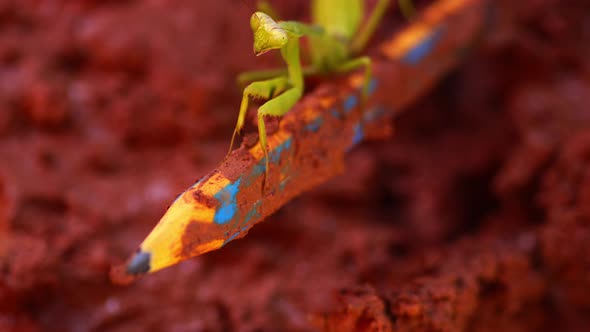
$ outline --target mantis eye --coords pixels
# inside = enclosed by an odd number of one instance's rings
[[[250,24],[252,31],[257,31],[260,26],[261,22],[261,18],[256,14],[258,13],[254,13],[251,17],[250,22]]]
[[[285,30],[278,28],[276,28],[271,31],[271,38],[273,45],[274,45],[278,48],[282,47],[283,46],[287,43],[288,39],[287,32],[286,34]]]

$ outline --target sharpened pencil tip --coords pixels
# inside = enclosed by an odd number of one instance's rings
[[[139,249],[134,256],[130,261],[127,266],[126,270],[128,274],[135,275],[149,273],[150,267],[151,254],[147,252],[144,252]]]

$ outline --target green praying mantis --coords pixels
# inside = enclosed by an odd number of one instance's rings
[[[279,50],[287,68],[272,70],[247,72],[240,75],[238,81],[242,83],[251,82],[244,90],[237,121],[232,137],[229,151],[231,152],[235,137],[243,127],[250,99],[267,99],[265,103],[259,107],[257,112],[259,139],[264,154],[267,179],[269,168],[267,134],[264,120],[265,116],[284,116],[302,96],[304,89],[304,76],[309,75],[343,73],[364,67],[364,81],[361,93],[361,103],[367,98],[372,75],[370,58],[361,54],[385,13],[390,0],[378,0],[366,23],[361,27],[364,16],[364,0],[311,0],[312,24],[293,21],[276,21],[269,14],[259,11],[251,15],[250,24],[254,37],[254,53],[258,56],[275,49]],[[305,36],[309,38],[310,66],[302,66],[300,55],[300,38]],[[409,18],[413,11],[411,0],[398,0],[403,13]],[[274,12],[268,3],[263,2],[261,7],[270,12]]]

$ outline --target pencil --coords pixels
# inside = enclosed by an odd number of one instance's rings
[[[464,58],[465,53],[482,34],[488,25],[492,6],[488,0],[441,0],[431,6],[407,28],[383,43],[374,58],[374,78],[371,85],[369,98],[362,111],[359,102],[363,75],[358,73],[336,82],[327,82],[304,98],[286,115],[281,119],[278,131],[268,137],[270,165],[268,177],[264,179],[265,170],[264,155],[258,143],[249,149],[243,145],[232,153],[212,172],[197,182],[176,198],[159,222],[128,261],[125,270],[128,275],[140,275],[157,271],[185,260],[222,247],[231,241],[245,236],[251,227],[273,213],[296,196],[343,172],[345,155],[355,145],[374,136],[388,136],[390,120],[402,109],[425,93],[438,80]]]

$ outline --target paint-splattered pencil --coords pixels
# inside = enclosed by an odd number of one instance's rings
[[[259,144],[249,148],[244,146],[236,150],[213,171],[177,197],[157,225],[130,259],[126,267],[126,273],[135,275],[153,272],[190,258],[222,247],[232,240],[243,237],[252,226],[274,212],[294,197],[344,171],[344,158],[347,151],[367,137],[367,133],[386,132],[383,125],[407,105],[421,96],[459,61],[488,24],[492,7],[487,0],[439,0],[407,28],[382,44],[380,51],[374,58],[374,79],[371,83],[370,96],[366,105],[358,105],[363,74],[354,74],[344,80],[324,84],[297,104],[281,121],[278,131],[269,136],[270,168],[264,193],[262,189],[265,170],[264,155]]]

